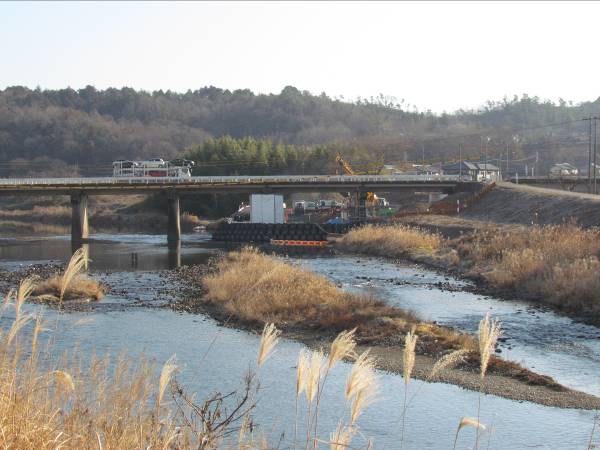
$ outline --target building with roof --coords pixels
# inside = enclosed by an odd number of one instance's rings
[[[454,163],[442,166],[443,174],[452,175],[460,175],[474,181],[501,181],[501,173],[499,168],[493,164],[476,162],[461,161]]]
[[[554,177],[571,176],[578,176],[579,171],[576,167],[569,163],[557,163],[550,168],[549,175]]]

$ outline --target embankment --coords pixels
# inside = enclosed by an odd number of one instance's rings
[[[580,193],[535,187],[510,183],[499,183],[495,188],[482,197],[480,201],[470,206],[461,213],[459,217],[503,224],[547,225],[552,224],[560,224],[573,221],[584,228],[594,227],[600,225],[600,196]]]
[[[226,324],[258,331],[267,323],[273,323],[284,332],[284,336],[301,341],[312,347],[326,346],[343,330],[356,329],[356,340],[362,348],[368,348],[379,358],[379,368],[402,373],[403,334],[414,329],[418,335],[416,377],[427,380],[435,363],[440,357],[458,349],[465,349],[468,356],[455,368],[446,370],[434,379],[478,390],[481,382],[478,371],[479,359],[476,340],[470,335],[420,320],[413,314],[379,300],[342,291],[327,279],[251,249],[232,252],[207,266],[182,267],[174,274],[187,288],[179,302],[171,306],[178,310],[196,313],[206,313]],[[490,375],[485,384],[485,391],[500,396],[554,406],[574,408],[600,408],[600,398],[565,388],[548,377],[536,374],[514,363],[493,357],[490,366]]]
[[[403,258],[441,268],[476,281],[482,291],[496,295],[523,299],[554,307],[559,310],[584,319],[592,323],[600,323],[600,260],[600,231],[596,229],[586,230],[571,224],[563,225],[494,227],[490,226],[465,233],[454,239],[446,239],[429,231],[403,224],[391,226],[368,226],[353,230],[338,241],[337,248],[344,251],[391,258]]]

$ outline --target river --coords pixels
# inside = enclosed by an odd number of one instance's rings
[[[93,311],[61,313],[36,305],[27,305],[28,310],[42,309],[45,318],[52,326],[53,351],[57,354],[72,348],[75,341],[83,352],[117,355],[125,351],[133,357],[143,354],[156,359],[159,365],[175,354],[181,370],[180,380],[201,398],[217,390],[223,392],[238,389],[249,366],[254,364],[259,338],[253,334],[219,326],[210,318],[155,307],[169,300],[173,294],[159,271],[182,264],[202,263],[219,249],[205,234],[185,235],[179,251],[168,251],[164,236],[142,235],[95,235],[89,246],[91,275],[111,284],[114,288]],[[375,258],[348,256],[295,257],[290,260],[329,277],[346,289],[372,293],[392,304],[411,309],[425,319],[473,332],[482,316],[488,311],[502,321],[507,340],[501,344],[502,356],[514,360],[541,373],[550,375],[565,385],[594,394],[600,394],[600,384],[596,376],[600,368],[600,328],[575,323],[548,310],[535,309],[523,302],[499,300],[466,292],[465,282],[409,264],[394,264]],[[484,438],[485,448],[504,449],[546,448],[553,449],[587,448],[595,412],[554,408],[487,395],[482,398],[481,421],[488,425]],[[452,385],[412,380],[408,389],[418,393],[407,414],[405,449],[434,449],[451,448],[457,424],[462,416],[476,416],[478,394]],[[278,441],[280,432],[285,432],[284,448],[290,444],[294,420],[295,363],[301,344],[283,340],[272,357],[259,371],[261,387],[255,421],[271,441]],[[401,376],[380,372],[380,399],[359,418],[359,426],[364,435],[373,438],[375,448],[399,448],[399,421],[402,405],[404,384]],[[68,236],[52,236],[44,238],[19,238],[3,240],[0,246],[0,269],[17,270],[24,265],[67,260],[72,250]],[[321,436],[326,438],[348,411],[342,396],[350,365],[342,363],[328,376],[319,423]],[[464,449],[473,447],[474,431],[464,428],[456,448]],[[365,441],[357,437],[353,442],[357,447],[364,447]],[[6,323],[11,318],[9,314],[0,319]]]

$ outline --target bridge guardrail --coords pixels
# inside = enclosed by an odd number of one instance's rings
[[[291,183],[341,183],[350,182],[367,183],[403,181],[440,182],[459,182],[459,176],[452,175],[438,176],[402,175],[383,175],[376,176],[370,175],[348,176],[330,176],[324,175],[312,176],[301,175],[303,176],[220,176],[216,177],[210,176],[184,178],[156,177],[137,177],[127,178],[105,177],[57,178],[32,178],[0,179],[0,186],[69,185],[107,185],[158,184],[242,184]]]

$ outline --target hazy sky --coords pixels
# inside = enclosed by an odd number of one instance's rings
[[[600,3],[583,2],[431,3],[294,2],[290,3],[243,2],[239,3],[124,3],[0,3],[0,88],[13,85],[48,88],[79,88],[91,83],[99,88],[129,86],[138,89],[184,91],[210,85],[231,89],[249,88],[258,93],[278,92],[288,84],[300,89],[353,99],[383,93],[421,108],[437,111],[479,107],[485,100],[525,93],[555,100],[560,97],[577,102],[600,97]]]

